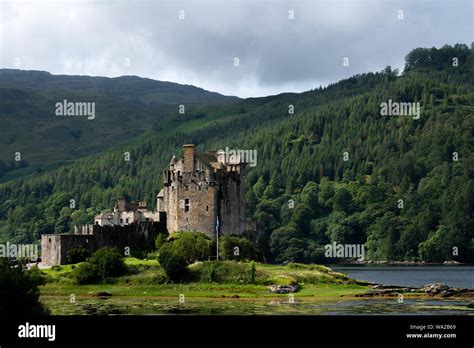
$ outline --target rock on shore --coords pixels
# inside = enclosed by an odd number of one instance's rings
[[[451,288],[447,285],[442,283],[436,283],[434,284],[429,284],[422,287],[409,287],[386,285],[374,285],[371,290],[364,294],[356,295],[356,297],[365,297],[388,296],[396,296],[401,293],[414,293],[425,294],[431,296],[453,297],[454,296],[474,296],[474,289],[462,288]]]
[[[298,285],[272,285],[271,287],[270,285],[269,291],[273,293],[284,294],[286,293],[297,292],[299,289]]]

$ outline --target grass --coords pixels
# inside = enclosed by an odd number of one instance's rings
[[[228,261],[218,263],[209,261],[197,263],[189,267],[190,271],[189,282],[184,284],[167,284],[165,274],[157,260],[142,260],[130,257],[125,259],[125,263],[131,270],[130,274],[115,278],[110,283],[102,284],[80,285],[74,284],[72,275],[74,271],[80,264],[58,266],[42,271],[47,275],[48,283],[41,287],[41,296],[65,296],[73,293],[77,296],[90,296],[98,292],[109,292],[115,296],[140,297],[175,297],[184,292],[190,297],[216,298],[229,297],[237,295],[241,298],[276,297],[287,296],[268,292],[268,285],[280,285],[297,284],[301,287],[298,296],[319,297],[338,297],[342,295],[358,294],[365,291],[366,287],[355,284],[353,280],[342,274],[335,272],[324,266],[314,265],[291,264],[282,266],[257,263],[257,275],[256,284],[248,284],[246,273],[248,264]],[[208,272],[211,267],[216,270],[216,280],[206,280]]]
[[[48,278],[48,282],[40,288],[42,302],[56,315],[86,314],[90,315],[129,314],[174,314],[178,313],[223,314],[311,314],[324,313],[325,306],[331,306],[342,301],[370,301],[370,299],[362,299],[356,296],[368,291],[371,287],[358,284],[355,280],[324,266],[316,265],[290,264],[282,265],[256,264],[257,276],[255,284],[248,283],[248,263],[228,261],[208,261],[196,263],[189,267],[190,274],[186,283],[180,284],[168,283],[164,272],[157,260],[142,260],[134,258],[126,258],[125,262],[131,271],[126,275],[111,279],[109,283],[82,285],[75,285],[72,274],[79,264],[56,267],[44,271]],[[299,290],[292,294],[296,305],[289,304],[290,294],[277,294],[269,292],[269,285],[298,284]],[[105,300],[96,295],[103,292],[113,295]],[[406,294],[406,298],[420,298],[420,294]],[[178,302],[181,294],[187,299],[185,304]],[[74,294],[75,302],[71,303],[70,296]],[[214,281],[208,279],[211,273]]]
[[[107,292],[116,297],[150,298],[163,297],[168,298],[177,297],[181,294],[185,294],[186,297],[211,298],[231,298],[237,294],[240,298],[288,298],[288,294],[276,294],[268,292],[268,287],[261,285],[246,284],[242,285],[234,284],[198,284],[200,283],[182,284],[139,285],[133,284],[104,284],[82,285],[81,286],[53,283],[49,283],[41,287],[42,297],[69,297],[71,293],[78,297],[91,297],[95,294],[101,292]],[[332,284],[321,284],[319,285],[308,285],[302,288],[299,292],[295,293],[295,297],[313,297],[317,299],[336,299],[345,296],[360,294],[366,291],[366,287],[352,284],[344,284],[340,285]]]

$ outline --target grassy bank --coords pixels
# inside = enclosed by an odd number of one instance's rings
[[[73,275],[79,264],[61,266],[43,270],[48,280],[41,288],[41,300],[52,309],[53,314],[75,314],[76,304],[89,305],[103,301],[96,295],[103,292],[110,294],[109,303],[116,303],[122,307],[152,301],[177,303],[180,295],[184,295],[187,301],[213,301],[238,300],[242,302],[249,300],[275,300],[288,301],[289,295],[269,292],[269,285],[298,285],[299,290],[293,294],[295,299],[304,298],[313,301],[330,301],[341,300],[341,296],[350,297],[366,292],[367,287],[359,285],[343,274],[335,272],[324,266],[295,264],[281,265],[256,264],[256,277],[254,283],[249,283],[247,277],[248,263],[227,262],[204,262],[191,265],[187,281],[180,284],[168,283],[164,272],[156,260],[142,260],[126,257],[125,262],[130,270],[129,274],[111,279],[107,283],[82,285],[75,284]],[[72,294],[75,302],[70,302]]]

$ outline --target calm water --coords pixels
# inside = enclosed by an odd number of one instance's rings
[[[296,296],[295,303],[290,303],[283,298],[275,299],[255,299],[251,300],[233,299],[220,300],[216,299],[191,299],[183,305],[176,300],[164,299],[111,298],[106,300],[95,299],[81,300],[73,304],[66,300],[61,303],[45,302],[55,315],[127,315],[131,314],[140,315],[285,315],[355,315],[359,314],[372,315],[401,315],[405,314],[412,315],[474,315],[474,308],[468,307],[469,301],[447,300],[442,299],[432,300],[406,299],[403,303],[399,303],[397,298],[348,300],[325,302],[316,302],[309,299],[300,299]]]
[[[345,273],[353,278],[389,285],[410,286],[414,287],[437,283],[444,283],[451,287],[474,288],[474,266],[446,265],[352,265],[331,265],[330,267],[336,271]]]

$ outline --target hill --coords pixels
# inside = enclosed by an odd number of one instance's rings
[[[276,262],[335,262],[324,255],[324,245],[328,243],[365,243],[367,250],[366,259],[379,260],[474,261],[474,154],[474,64],[472,52],[467,46],[459,44],[438,49],[416,49],[408,54],[406,70],[400,75],[388,67],[381,72],[358,75],[329,86],[298,94],[285,94],[264,98],[254,98],[216,107],[207,105],[191,118],[176,115],[158,131],[104,152],[79,159],[46,172],[23,177],[0,185],[0,239],[13,241],[35,241],[41,233],[68,231],[73,224],[90,221],[95,212],[111,206],[118,197],[147,200],[152,206],[162,184],[161,174],[172,155],[177,154],[183,143],[196,143],[201,151],[212,148],[257,149],[258,164],[247,171],[247,218],[258,221],[262,231],[259,244],[266,260]],[[420,117],[404,116],[380,116],[381,104],[390,100],[405,103],[420,103]],[[69,199],[76,199],[76,209],[69,208]],[[124,152],[131,152],[131,161],[124,161]],[[458,64],[453,66],[453,58],[458,58]],[[291,105],[295,113],[288,113]]]
[[[159,131],[178,114],[179,105],[184,105],[189,118],[198,112],[200,106],[209,107],[239,101],[237,97],[227,97],[192,86],[154,80],[132,76],[115,78],[55,75],[41,71],[27,71],[0,69],[0,116],[3,124],[0,134],[0,179],[11,170],[15,171],[4,177],[3,181],[47,168],[85,155],[97,153],[134,139],[148,132]],[[62,117],[56,115],[56,104],[64,101],[85,103],[94,101],[95,117]],[[22,162],[18,163],[14,161],[17,151],[21,154]]]

